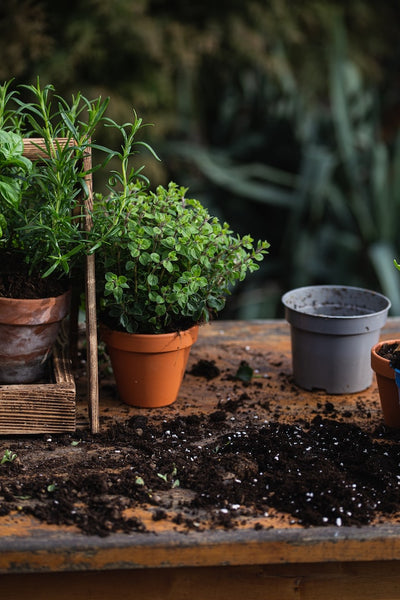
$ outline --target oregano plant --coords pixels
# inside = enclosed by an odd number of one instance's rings
[[[195,324],[209,321],[224,305],[233,285],[257,269],[269,246],[267,241],[254,242],[250,235],[240,236],[232,232],[228,225],[213,217],[199,201],[187,197],[187,190],[171,181],[167,187],[159,186],[153,193],[145,182],[133,177],[121,192],[112,190],[108,197],[97,195],[93,216],[93,242],[97,247],[98,283],[100,287],[100,303],[104,318],[109,326],[128,332],[163,333],[186,328]]]

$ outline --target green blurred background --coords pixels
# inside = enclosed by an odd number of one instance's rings
[[[400,208],[400,2],[381,1],[209,0],[4,0],[0,2],[0,80],[15,78],[16,83],[53,83],[59,93],[69,95],[79,90],[88,96],[111,96],[109,116],[120,121],[131,120],[133,107],[146,123],[154,124],[142,133],[163,159],[159,164],[143,153],[139,159],[147,164],[146,173],[155,185],[171,179],[190,188],[189,196],[196,197],[239,232],[270,241],[271,249],[260,270],[234,291],[223,318],[269,318],[282,317],[281,294],[294,287],[319,283],[355,285],[384,292],[392,300],[392,314],[400,314],[400,274],[393,266],[393,258],[400,258],[399,220]]]

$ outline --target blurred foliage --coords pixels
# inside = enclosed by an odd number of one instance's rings
[[[393,258],[400,258],[400,244],[397,233],[400,204],[400,87],[399,4],[387,1],[376,3],[354,0],[260,0],[240,1],[130,0],[9,0],[0,4],[0,79],[15,77],[17,82],[33,82],[39,74],[42,84],[52,82],[60,93],[69,94],[81,90],[86,96],[111,95],[110,116],[119,121],[130,120],[133,107],[144,120],[155,125],[146,132],[164,162],[148,161],[147,175],[158,185],[174,178],[240,232],[271,241],[271,252],[262,269],[239,289],[224,316],[245,318],[281,316],[280,295],[289,288],[316,283],[337,283],[363,286],[385,292],[393,302],[393,313],[400,314],[399,273],[393,268]]]

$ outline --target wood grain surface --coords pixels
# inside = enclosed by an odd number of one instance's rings
[[[0,518],[0,598],[25,598],[30,589],[35,589],[35,599],[48,598],[56,594],[58,598],[114,598],[117,588],[120,598],[189,598],[310,599],[365,598],[400,598],[400,524],[388,520],[361,527],[321,527],[305,528],[291,525],[285,515],[275,515],[271,526],[256,530],[251,522],[242,524],[238,529],[180,533],[166,520],[151,524],[155,533],[112,534],[105,538],[85,536],[73,528],[44,525],[18,513]],[[291,384],[290,330],[286,322],[278,320],[245,322],[223,321],[201,327],[199,339],[192,351],[188,368],[200,359],[216,360],[228,372],[233,372],[244,357],[256,368],[258,375],[267,381],[262,390],[273,406],[280,407],[288,421],[310,414],[327,400],[353,412],[355,420],[366,418],[354,408],[361,402],[370,409],[369,419],[379,424],[381,420],[379,398],[375,381],[369,389],[359,394],[329,397],[322,392],[306,392]],[[186,375],[177,401],[173,406],[153,411],[150,417],[158,420],[180,414],[215,410],[216,400],[225,389]],[[141,410],[122,404],[112,391],[112,382],[103,378],[100,387],[100,420],[129,418]],[[77,383],[77,409],[78,427],[87,426],[86,381],[82,378]],[[390,339],[400,334],[400,320],[390,318],[380,337]],[[146,520],[145,508],[139,518]]]

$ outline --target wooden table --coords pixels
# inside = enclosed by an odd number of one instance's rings
[[[154,534],[112,534],[105,538],[86,536],[69,528],[41,524],[22,516],[0,517],[0,599],[9,600],[24,598],[68,600],[117,598],[184,599],[306,599],[373,598],[398,600],[400,596],[400,525],[387,522],[365,527],[322,527],[304,528],[285,524],[259,530],[251,528],[182,533],[173,530],[160,521],[159,528]],[[282,376],[290,379],[291,369],[289,326],[283,321],[219,322],[203,327],[190,359],[192,363],[200,358],[218,357],[225,365],[234,367],[239,356],[245,357],[268,377],[268,388],[272,401],[291,404],[294,415],[326,399],[333,399],[321,393],[294,392],[293,386],[281,386]],[[191,410],[197,401],[205,411],[209,405],[206,386],[193,385],[193,378],[185,377],[178,400],[173,406],[162,410],[169,415]],[[360,398],[371,405],[372,419],[381,420],[376,382],[362,394],[336,397],[334,401],[350,407]],[[130,416],[134,410],[104,396],[101,400],[101,411],[114,411]],[[382,339],[394,338],[400,331],[400,320],[390,318],[382,334]],[[85,402],[81,402],[80,421],[85,422]]]

